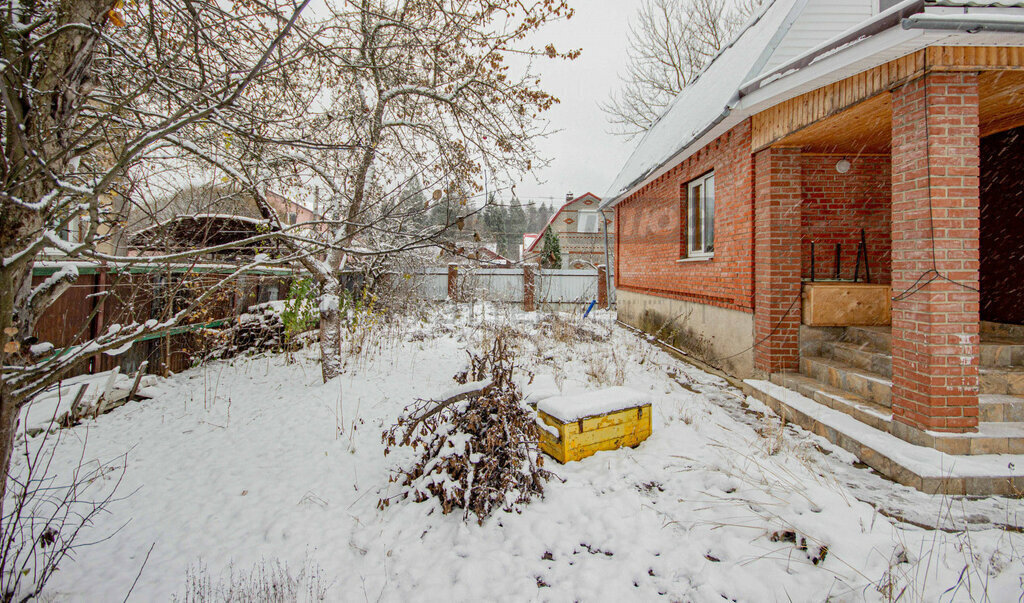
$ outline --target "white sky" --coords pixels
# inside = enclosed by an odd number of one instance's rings
[[[542,77],[542,89],[558,97],[562,102],[544,114],[552,129],[559,130],[537,144],[541,154],[552,160],[549,167],[536,171],[533,177],[528,176],[515,187],[520,201],[550,202],[557,207],[571,190],[577,197],[588,191],[602,197],[637,142],[608,133],[611,127],[599,106],[619,84],[619,73],[624,72],[627,60],[628,23],[641,4],[640,0],[573,0],[569,3],[575,10],[574,18],[547,26],[540,32],[538,41],[553,42],[559,51],[582,47],[582,55],[574,61],[537,60],[533,70]]]

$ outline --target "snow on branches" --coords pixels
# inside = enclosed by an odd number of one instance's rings
[[[436,499],[445,515],[456,509],[463,509],[465,520],[472,511],[480,524],[497,508],[517,512],[535,496],[543,496],[543,483],[553,475],[544,468],[538,446],[539,434],[532,410],[522,402],[522,393],[512,380],[516,367],[514,353],[502,338],[497,338],[489,349],[479,355],[470,352],[470,366],[454,378],[461,386],[440,400],[421,400],[407,408],[397,422],[383,433],[386,455],[396,446],[412,447],[416,458],[409,467],[397,469],[390,479],[402,487],[398,495],[380,499],[379,508],[387,507],[392,501],[410,498],[416,502]]]

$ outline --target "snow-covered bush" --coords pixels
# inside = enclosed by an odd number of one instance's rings
[[[407,408],[396,424],[383,433],[386,455],[396,446],[410,446],[416,453],[411,466],[396,470],[390,481],[399,483],[401,490],[396,496],[381,498],[379,505],[382,509],[395,500],[410,498],[418,503],[436,498],[444,514],[462,508],[465,519],[473,512],[480,523],[497,507],[507,511],[517,511],[534,497],[542,495],[544,482],[553,475],[543,468],[543,459],[538,448],[539,432],[533,412],[522,401],[521,392],[512,379],[516,367],[514,351],[500,338],[496,338],[489,349],[480,355],[470,353],[470,366],[454,378],[461,385],[442,400],[421,400]]]

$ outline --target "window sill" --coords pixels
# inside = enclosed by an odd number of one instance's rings
[[[710,261],[714,259],[714,254],[710,255],[705,255],[697,256],[682,258],[676,260],[677,263],[684,263],[697,262]]]

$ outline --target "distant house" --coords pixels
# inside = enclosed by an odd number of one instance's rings
[[[539,262],[544,243],[545,234],[550,231],[557,235],[560,247],[562,268],[592,268],[606,263],[605,231],[602,227],[602,220],[607,227],[608,257],[611,258],[615,229],[612,212],[607,212],[603,218],[598,207],[601,199],[589,192],[574,199],[571,193],[567,195],[565,204],[561,206],[539,233],[529,233],[524,236],[523,260],[527,262]]]
[[[224,247],[212,255],[224,260],[237,255],[250,255],[267,250],[264,245],[241,243],[265,230],[272,223],[251,194],[232,186],[209,183],[203,185],[186,187],[166,197],[150,201],[132,210],[127,225],[129,253],[148,255],[205,247],[224,246],[236,241],[240,242],[238,246]],[[269,190],[264,196],[284,227],[314,222],[318,219],[314,212]]]
[[[1020,171],[1024,151],[1024,2],[955,0],[766,0],[747,24],[679,95],[642,139],[615,180],[602,206],[615,209],[617,226],[615,281],[619,319],[652,332],[732,375],[744,378],[751,392],[784,415],[856,453],[875,468],[904,483],[937,493],[1019,493],[1024,484],[995,463],[978,479],[940,473],[953,459],[922,468],[876,451],[881,441],[889,452],[918,444],[918,459],[941,459],[934,449],[951,455],[1024,452],[1024,354],[1014,355],[1024,348],[1024,213]]]
[[[265,197],[269,205],[275,209],[282,223],[287,226],[304,224],[322,219],[315,212],[296,202],[270,191],[266,191]]]

